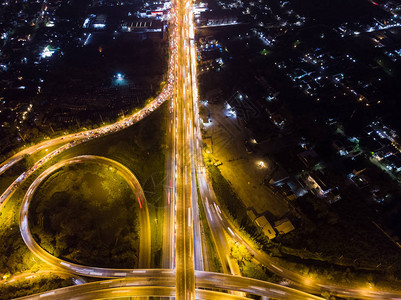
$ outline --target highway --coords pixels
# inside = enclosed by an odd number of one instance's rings
[[[174,108],[176,117],[176,126],[174,131],[175,141],[174,155],[176,156],[176,193],[175,197],[176,213],[176,281],[176,298],[179,300],[188,299],[195,299],[195,278],[194,274],[195,268],[194,253],[193,230],[193,191],[192,180],[190,148],[190,133],[191,121],[189,111],[187,88],[187,62],[184,45],[187,41],[185,33],[187,13],[186,12],[186,2],[182,1],[178,1],[176,5],[177,11],[178,26],[177,39],[177,84]]]
[[[158,269],[150,269],[148,270],[137,270],[136,276],[124,278],[99,281],[80,285],[67,287],[30,296],[19,298],[17,299],[56,299],[60,300],[65,299],[94,299],[129,296],[174,296],[175,276],[174,270]],[[293,299],[322,300],[323,298],[315,296],[290,288],[267,282],[254,279],[217,273],[200,271],[195,271],[196,281],[196,285],[195,294],[197,295],[202,289],[209,288],[242,292],[267,297],[273,297],[279,299]],[[239,296],[219,292],[216,296],[220,297],[220,299],[250,299]],[[217,299],[209,297],[206,290],[202,290],[207,294],[201,294],[199,299]],[[158,289],[162,294],[153,295],[153,289],[159,287],[164,287],[165,289]]]
[[[208,199],[214,199],[214,194],[209,184],[206,184],[207,180],[203,158],[203,144],[201,130],[201,124],[199,115],[198,98],[197,75],[195,37],[195,31],[194,18],[191,7],[192,4],[188,4],[187,17],[185,24],[186,41],[184,43],[184,53],[186,56],[186,68],[188,72],[186,79],[187,92],[190,104],[189,118],[192,122],[190,127],[191,135],[190,145],[192,174],[196,174],[193,178],[195,186],[197,180],[203,206],[207,215],[211,216],[207,209],[208,203]],[[239,265],[234,260],[230,258],[230,251],[224,229],[218,224],[216,225],[214,220],[208,218],[208,222],[212,232],[214,242],[216,245],[219,257],[223,268],[223,272],[227,274],[240,275]],[[195,230],[195,240],[196,250],[195,257],[199,257],[199,266],[202,266],[202,251],[200,233],[200,225]],[[198,202],[194,203],[194,224],[199,224],[200,224]],[[177,83],[177,90],[181,86]],[[194,188],[193,193],[197,194]],[[202,268],[196,268],[198,271]]]
[[[137,113],[114,124],[92,130],[70,135],[45,142],[27,149],[13,157],[1,165],[2,173],[25,155],[35,153],[46,147],[55,146],[65,142],[65,144],[47,155],[36,163],[32,168],[22,174],[3,194],[0,199],[2,205],[22,182],[45,163],[60,153],[83,142],[121,130],[137,122],[149,114],[171,96],[175,82],[177,87],[175,101],[173,106],[175,118],[173,124],[174,145],[173,164],[173,178],[172,199],[176,199],[172,220],[176,219],[175,229],[176,231],[171,240],[177,240],[176,246],[177,298],[193,299],[195,294],[194,274],[195,266],[202,270],[202,245],[200,235],[197,207],[196,181],[195,176],[196,167],[194,153],[201,154],[200,124],[198,115],[196,77],[196,64],[194,44],[194,29],[191,3],[181,1],[176,4],[178,13],[171,13],[176,18],[173,36],[170,42],[171,53],[169,75],[169,80],[159,97],[146,107]],[[85,275],[93,277],[122,277],[135,275],[138,270],[121,270],[90,267],[76,265],[53,258],[39,247],[34,247],[33,239],[30,237],[26,214],[29,201],[25,201],[21,213],[21,232],[30,249],[44,260],[52,264],[76,274]],[[227,244],[223,244],[220,248],[224,248],[225,254],[224,258],[229,262]],[[174,260],[174,251],[171,251],[170,262]],[[198,137],[195,146],[194,131]],[[34,192],[28,190],[27,195]],[[193,250],[196,243],[196,251]]]
[[[192,1],[177,1],[176,6],[176,15],[178,27],[177,38],[176,93],[174,107],[175,118],[173,135],[175,140],[173,155],[176,159],[176,217],[176,285],[177,299],[195,299],[195,283],[194,270],[203,270],[203,260],[202,241],[200,227],[196,176],[195,149],[195,141],[194,134],[196,127],[194,116],[197,103],[196,76],[196,60],[191,54],[194,50],[194,37]]]
[[[164,208],[163,231],[162,258],[161,268],[171,269],[175,268],[175,198],[176,191],[175,176],[175,155],[173,151],[174,147],[174,141],[172,138],[172,132],[174,128],[173,122],[175,118],[172,113],[172,118],[169,127],[169,134],[167,141],[168,149],[170,155],[166,155],[165,169],[166,173],[164,185],[165,189],[163,196],[164,196]]]
[[[189,37],[189,41],[185,40],[178,43],[184,46],[184,53],[187,63],[183,69],[188,71],[184,78],[188,83],[185,90],[185,81],[182,90],[187,92],[187,96],[192,95],[191,120],[191,141],[187,145],[190,149],[192,161],[192,166],[195,167],[196,175],[201,198],[212,233],[215,244],[225,273],[230,273],[234,275],[240,275],[239,267],[230,257],[230,251],[227,240],[226,235],[230,236],[233,240],[245,246],[255,259],[264,265],[272,272],[281,277],[295,282],[297,287],[306,291],[320,294],[323,290],[333,292],[340,296],[350,297],[351,296],[358,298],[362,295],[367,295],[372,298],[391,295],[391,293],[381,292],[366,291],[366,288],[354,289],[350,289],[336,284],[320,282],[304,276],[296,272],[289,270],[277,265],[268,254],[255,248],[251,243],[244,238],[236,226],[225,215],[221,210],[214,194],[209,178],[205,171],[202,148],[203,146],[198,106],[196,68],[196,52],[194,42],[194,23],[191,13],[186,20],[185,18],[182,27]],[[180,92],[182,84],[178,83],[176,89]],[[181,74],[177,74],[179,83]],[[180,65],[180,54],[177,57]],[[185,52],[185,47],[189,48]],[[184,62],[181,63],[184,67]]]
[[[167,83],[158,97],[141,110],[113,124],[48,140],[23,150],[11,157],[0,165],[0,175],[23,159],[25,155],[31,155],[50,147],[59,147],[35,163],[32,167],[20,175],[4,192],[0,197],[0,210],[15,191],[27,178],[60,153],[82,143],[125,129],[146,117],[168,99],[174,98],[171,104],[172,118],[169,125],[171,154],[166,162],[168,189],[165,195],[165,213],[163,233],[163,248],[162,269],[148,269],[150,264],[150,225],[146,202],[141,187],[131,172],[126,173],[125,167],[105,158],[85,156],[73,158],[52,166],[41,174],[28,189],[22,204],[20,214],[20,229],[22,237],[30,250],[44,261],[58,268],[74,274],[102,278],[118,278],[59,289],[21,299],[83,299],[114,298],[126,296],[173,296],[179,299],[194,299],[198,297],[204,299],[244,299],[243,293],[247,293],[280,299],[323,299],[298,290],[258,280],[232,275],[240,275],[239,267],[230,257],[227,236],[244,245],[258,261],[279,276],[295,282],[298,289],[319,294],[323,291],[329,291],[348,298],[367,299],[390,299],[401,298],[401,294],[362,288],[354,289],[332,283],[325,283],[307,278],[293,271],[287,270],[273,261],[269,255],[255,248],[240,232],[219,207],[203,163],[201,127],[199,117],[196,72],[196,54],[194,40],[194,25],[191,1],[185,0],[175,0],[171,12],[170,59]],[[54,257],[42,249],[32,238],[28,224],[28,214],[29,202],[35,190],[42,180],[57,168],[70,163],[78,163],[92,159],[97,163],[113,164],[127,179],[133,189],[141,194],[138,205],[142,206],[140,219],[142,228],[149,228],[141,233],[139,269],[112,269],[74,264]],[[203,272],[202,242],[199,223],[197,184],[217,249],[225,274]],[[205,290],[205,288],[240,292],[232,294]]]
[[[172,269],[175,268],[175,222],[176,186],[176,169],[177,157],[175,133],[175,129],[177,126],[176,111],[174,107],[175,102],[174,99],[170,102],[169,114],[171,118],[168,127],[167,145],[168,153],[164,156],[166,157],[165,168],[166,172],[165,173],[164,210],[163,236],[162,253],[162,268],[168,268]],[[176,26],[177,18],[175,6],[173,6],[170,12],[172,21],[171,23],[170,38],[172,45],[172,50],[175,58],[177,54],[177,38],[178,27]],[[177,64],[174,59],[173,66],[174,72],[176,73]]]
[[[71,158],[60,162],[52,166],[39,175],[30,186],[27,191],[22,202],[20,212],[20,230],[22,238],[29,249],[38,257],[45,262],[58,268],[66,270],[72,273],[85,276],[105,278],[116,277],[122,277],[129,276],[128,273],[133,274],[132,270],[122,269],[113,269],[84,266],[68,262],[55,257],[46,251],[34,240],[29,227],[28,218],[29,204],[36,190],[43,181],[51,174],[62,167],[73,164],[84,163],[93,163],[105,165],[114,168],[118,174],[122,176],[127,182],[137,197],[139,209],[140,232],[139,255],[139,268],[150,268],[151,238],[151,230],[147,203],[140,184],[133,173],[123,165],[113,160],[103,157],[88,155]]]

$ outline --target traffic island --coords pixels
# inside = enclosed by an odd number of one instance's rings
[[[67,166],[58,169],[40,184],[32,199],[29,210],[29,221],[33,237],[42,248],[51,254],[64,260],[84,265],[103,267],[124,268],[134,268],[138,267],[139,247],[139,235],[140,225],[138,211],[143,204],[137,201],[144,201],[133,192],[123,176],[112,166],[86,162]]]

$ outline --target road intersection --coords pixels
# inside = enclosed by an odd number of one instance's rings
[[[245,293],[280,299],[323,299],[305,292],[320,293],[327,290],[343,296],[364,299],[392,299],[401,295],[384,292],[348,288],[329,283],[305,282],[305,278],[296,272],[289,271],[271,261],[270,256],[252,246],[220,209],[205,171],[202,149],[203,145],[199,118],[196,73],[196,54],[194,40],[194,27],[192,2],[187,0],[175,0],[171,9],[170,56],[168,80],[160,95],[145,107],[136,113],[113,124],[49,140],[23,150],[4,162],[0,166],[0,175],[26,156],[34,154],[48,147],[59,147],[41,159],[16,179],[0,196],[0,209],[27,178],[57,155],[77,145],[124,129],[131,126],[150,114],[164,102],[172,98],[171,142],[172,156],[169,160],[167,169],[168,190],[166,194],[166,216],[164,226],[164,234],[162,269],[149,269],[150,257],[147,250],[140,250],[141,269],[111,269],[82,266],[61,260],[52,256],[37,245],[30,236],[27,215],[29,200],[40,181],[66,161],[61,162],[49,168],[40,175],[27,191],[21,208],[20,223],[21,233],[27,245],[37,256],[62,270],[89,277],[108,278],[119,278],[93,282],[51,291],[22,298],[27,299],[91,299],[130,296],[165,296],[180,299],[194,299],[198,297],[204,299],[244,299]],[[240,275],[238,265],[231,259],[226,235],[234,240],[246,246],[256,259],[276,274],[295,282],[302,291],[271,283],[234,275]],[[203,271],[202,241],[200,231],[197,188],[208,220],[223,268],[224,274]],[[149,240],[140,244],[150,247],[150,228],[148,214],[144,213],[144,228],[149,227]],[[140,189],[139,183],[127,173],[135,189]],[[220,290],[239,292],[241,294],[226,294]],[[82,158],[72,158],[71,163],[78,163]],[[205,289],[219,290],[213,292]],[[123,166],[118,166],[121,171]]]

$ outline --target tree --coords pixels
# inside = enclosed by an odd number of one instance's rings
[[[252,260],[253,256],[245,247],[245,246],[241,244],[235,243],[231,248],[231,250],[230,254],[233,259],[237,260],[238,263],[241,268],[245,263],[245,262],[249,262]]]

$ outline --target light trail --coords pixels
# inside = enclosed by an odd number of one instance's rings
[[[156,296],[175,297],[176,293],[174,288],[175,284],[175,274],[173,270],[153,269],[148,269],[145,273],[141,273],[134,277],[129,277],[89,283],[53,290],[30,296],[23,297],[18,299],[39,299],[45,295],[50,299],[64,300],[65,299],[101,299],[115,297],[118,292],[119,297],[150,296]],[[195,295],[201,299],[250,299],[245,297],[219,292],[215,295],[219,298],[209,298],[209,293],[217,293],[205,289],[226,290],[252,294],[267,297],[273,297],[276,299],[303,300],[307,299],[314,300],[323,300],[323,298],[302,292],[297,290],[272,283],[254,279],[211,272],[195,271],[196,283]],[[170,289],[171,293],[165,294],[155,294],[148,288],[163,288],[164,292]],[[199,294],[201,290],[206,294]],[[119,294],[124,292],[124,296]]]
[[[20,216],[20,230],[22,238],[29,249],[38,257],[45,262],[58,268],[61,268],[75,274],[87,276],[106,278],[115,277],[126,277],[128,272],[134,273],[135,270],[99,268],[84,266],[64,261],[52,255],[43,249],[34,239],[28,225],[28,218],[29,204],[36,190],[43,181],[51,174],[61,168],[68,165],[86,162],[100,164],[104,164],[116,170],[126,181],[135,194],[144,199],[143,191],[137,179],[131,171],[121,164],[108,158],[88,155],[71,158],[60,162],[52,166],[39,175],[29,187],[21,205]],[[151,229],[148,208],[145,200],[139,211],[140,231],[141,237],[139,247],[139,268],[149,268],[150,264],[151,238]]]
[[[135,295],[139,284],[144,292],[150,280],[154,280],[153,273],[159,278],[163,275],[170,275],[173,282],[177,287],[177,292],[168,285],[169,293],[176,293],[177,299],[192,299],[200,293],[196,288],[207,288],[231,290],[250,293],[257,295],[282,299],[322,299],[315,296],[276,285],[272,288],[267,282],[257,282],[249,278],[204,272],[194,271],[194,255],[197,262],[201,256],[194,252],[194,245],[198,251],[202,246],[195,229],[200,224],[197,220],[194,175],[196,174],[202,199],[209,199],[207,216],[224,270],[239,275],[238,267],[230,260],[225,233],[229,234],[233,239],[245,245],[258,261],[269,267],[271,271],[295,282],[303,282],[304,278],[298,274],[272,264],[267,254],[255,249],[241,236],[239,231],[226,217],[216,204],[215,197],[204,172],[197,172],[193,170],[204,169],[200,128],[196,74],[196,56],[194,38],[194,26],[190,0],[177,0],[172,9],[172,32],[170,42],[171,51],[167,83],[158,97],[138,112],[113,124],[49,140],[23,150],[0,164],[0,175],[26,156],[31,155],[46,147],[61,146],[41,159],[31,168],[19,176],[0,197],[0,209],[15,191],[30,175],[60,153],[87,141],[122,130],[143,119],[176,93],[175,101],[171,102],[171,108],[174,113],[173,131],[174,149],[172,168],[171,211],[173,216],[170,220],[178,219],[173,228],[172,241],[176,244],[177,254],[172,249],[170,258],[172,262],[177,261],[176,271],[168,270],[118,270],[81,266],[70,263],[58,264],[59,268],[69,268],[72,273],[105,277],[125,277],[120,284],[127,284],[126,280],[137,278],[129,285],[138,285],[133,289],[126,288],[110,292],[115,293],[131,293]],[[401,294],[395,294],[377,291],[366,291],[362,289],[347,289],[333,285],[315,283],[307,287],[299,283],[300,288],[318,292],[325,290],[360,299],[378,299],[399,298]],[[65,291],[71,299],[73,286],[44,293],[43,297],[51,299],[63,299],[60,295]],[[97,284],[109,289],[118,286],[117,282],[110,281]],[[24,231],[29,230],[27,220],[23,215],[20,222],[20,229]],[[193,230],[188,230],[180,225],[193,223]],[[192,222],[189,214],[187,218],[185,212],[188,208],[192,209]],[[238,296],[225,294],[225,299]],[[20,211],[28,208],[25,202]],[[31,189],[26,195],[31,196],[33,193]],[[183,172],[183,166],[191,172]],[[90,284],[84,284],[79,286],[85,288]],[[179,243],[174,237],[182,238]],[[178,249],[183,252],[178,255]],[[138,281],[138,275],[143,281]],[[196,143],[192,142],[196,136]],[[159,285],[166,286],[166,282]],[[93,290],[100,291],[100,287]],[[109,282],[114,286],[108,286]]]

